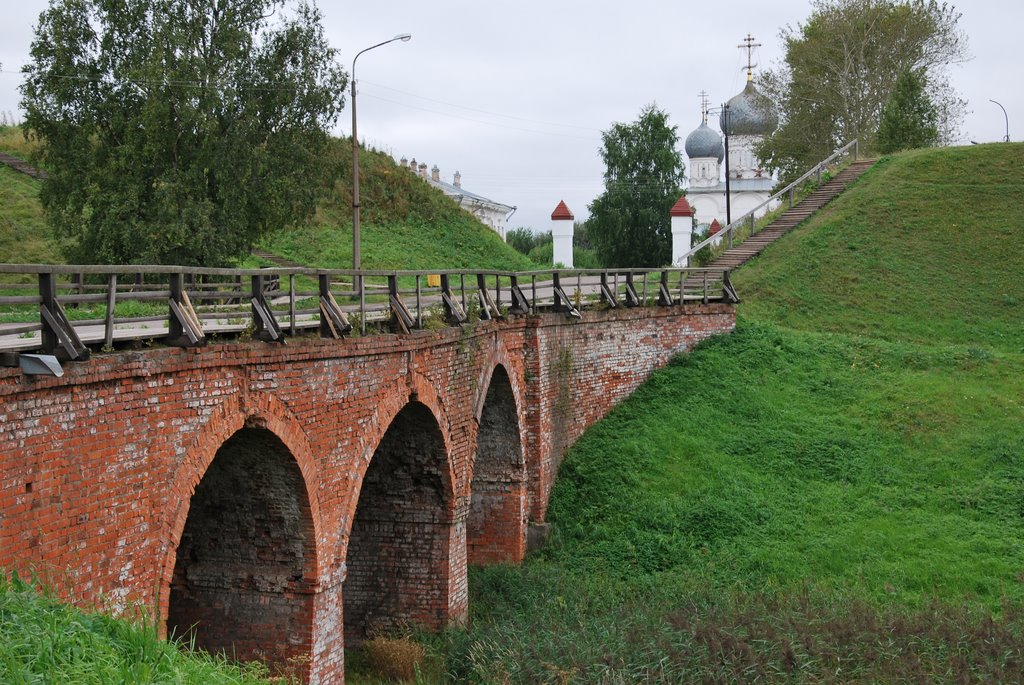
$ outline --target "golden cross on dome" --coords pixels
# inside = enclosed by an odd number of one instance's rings
[[[761,47],[761,43],[756,43],[754,37],[749,33],[743,40],[743,44],[736,46],[740,49],[746,49],[748,53],[747,68],[747,81],[753,81],[752,71],[754,66],[756,66],[752,61],[752,52],[755,47]]]

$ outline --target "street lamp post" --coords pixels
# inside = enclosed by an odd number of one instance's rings
[[[729,147],[729,139],[731,126],[730,115],[730,106],[724,103],[721,107],[723,126],[725,161],[725,192],[727,220],[726,226],[731,225],[731,189],[730,170]]]
[[[1006,129],[1006,133],[1004,138],[1004,142],[1008,142],[1010,141],[1008,125],[1008,118],[1006,110],[1004,106],[1000,103],[994,100],[989,101],[999,106],[1002,110],[1004,114],[1004,118]]]
[[[359,145],[357,133],[356,95],[357,91],[355,71],[358,57],[368,51],[395,41],[407,42],[412,38],[411,34],[406,33],[397,35],[393,38],[369,47],[358,52],[353,60],[351,75],[352,142],[353,162],[353,189],[352,198],[353,220],[353,269],[357,271],[361,269],[360,240],[360,208],[359,185]],[[361,294],[361,277],[357,276],[358,282],[358,288]]]

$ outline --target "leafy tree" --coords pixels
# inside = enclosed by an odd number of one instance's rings
[[[885,154],[902,150],[936,146],[939,141],[939,131],[936,123],[937,115],[936,110],[925,90],[924,76],[909,69],[899,77],[894,90],[882,112],[878,135],[879,150]]]
[[[300,1],[291,16],[280,16],[285,0],[132,0],[53,0],[40,16],[22,89],[25,129],[41,139],[40,160],[50,175],[40,194],[50,224],[66,243],[69,260],[115,262],[150,261],[205,265],[221,265],[246,252],[265,233],[290,225],[312,213],[318,194],[330,171],[323,155],[328,130],[341,110],[347,77],[325,39],[318,9]]]
[[[585,221],[575,221],[574,225],[573,242],[574,248],[579,248],[592,251],[594,247],[590,231],[589,219]]]
[[[782,125],[762,142],[757,155],[769,168],[781,170],[783,178],[792,177],[829,155],[835,148],[857,138],[863,150],[874,150],[883,107],[890,99],[900,75],[912,69],[926,79],[929,97],[936,108],[936,124],[941,142],[953,139],[966,105],[951,89],[945,72],[947,65],[967,59],[966,39],[958,27],[959,14],[952,5],[931,0],[813,0],[810,19],[796,28],[787,27],[780,33],[786,47],[785,64],[762,75],[761,90],[772,99],[781,116]]]
[[[529,227],[517,227],[506,232],[506,243],[522,254],[527,255],[534,247],[536,243],[534,232]]]
[[[637,121],[631,124],[615,123],[610,130],[604,132],[601,154],[606,166],[604,177],[605,191],[589,205],[591,216],[588,222],[589,239],[593,242],[600,263],[612,267],[654,267],[671,262],[671,244],[670,209],[679,196],[684,170],[675,126],[669,126],[667,114],[652,104],[643,109]]]

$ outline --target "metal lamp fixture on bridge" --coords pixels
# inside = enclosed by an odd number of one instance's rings
[[[355,70],[358,57],[368,51],[396,41],[408,42],[412,37],[411,33],[403,33],[392,38],[364,49],[357,53],[353,60],[351,74],[352,143],[353,157],[353,193],[352,197],[353,217],[353,270],[361,270],[360,241],[360,210],[359,187],[359,146],[357,132],[356,92],[357,94]]]

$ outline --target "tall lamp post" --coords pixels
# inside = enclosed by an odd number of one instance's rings
[[[1000,103],[994,100],[989,100],[997,105],[1003,110],[1006,129],[1006,133],[1004,138],[1004,142],[1008,142],[1010,141],[1008,125],[1008,118],[1006,110],[1004,106]]]
[[[725,159],[725,192],[727,220],[726,226],[731,225],[731,193],[730,170],[729,147],[729,139],[731,126],[730,113],[730,106],[726,104],[721,105],[722,120],[724,124],[723,128]]]
[[[353,269],[357,271],[361,269],[360,240],[360,208],[359,185],[359,144],[357,134],[356,94],[357,90],[355,73],[357,57],[368,51],[396,41],[408,42],[411,38],[411,34],[406,33],[397,35],[393,38],[371,46],[358,52],[353,60],[351,75],[352,142],[353,162],[353,190],[352,197],[353,219]],[[362,292],[361,282],[358,289]]]

